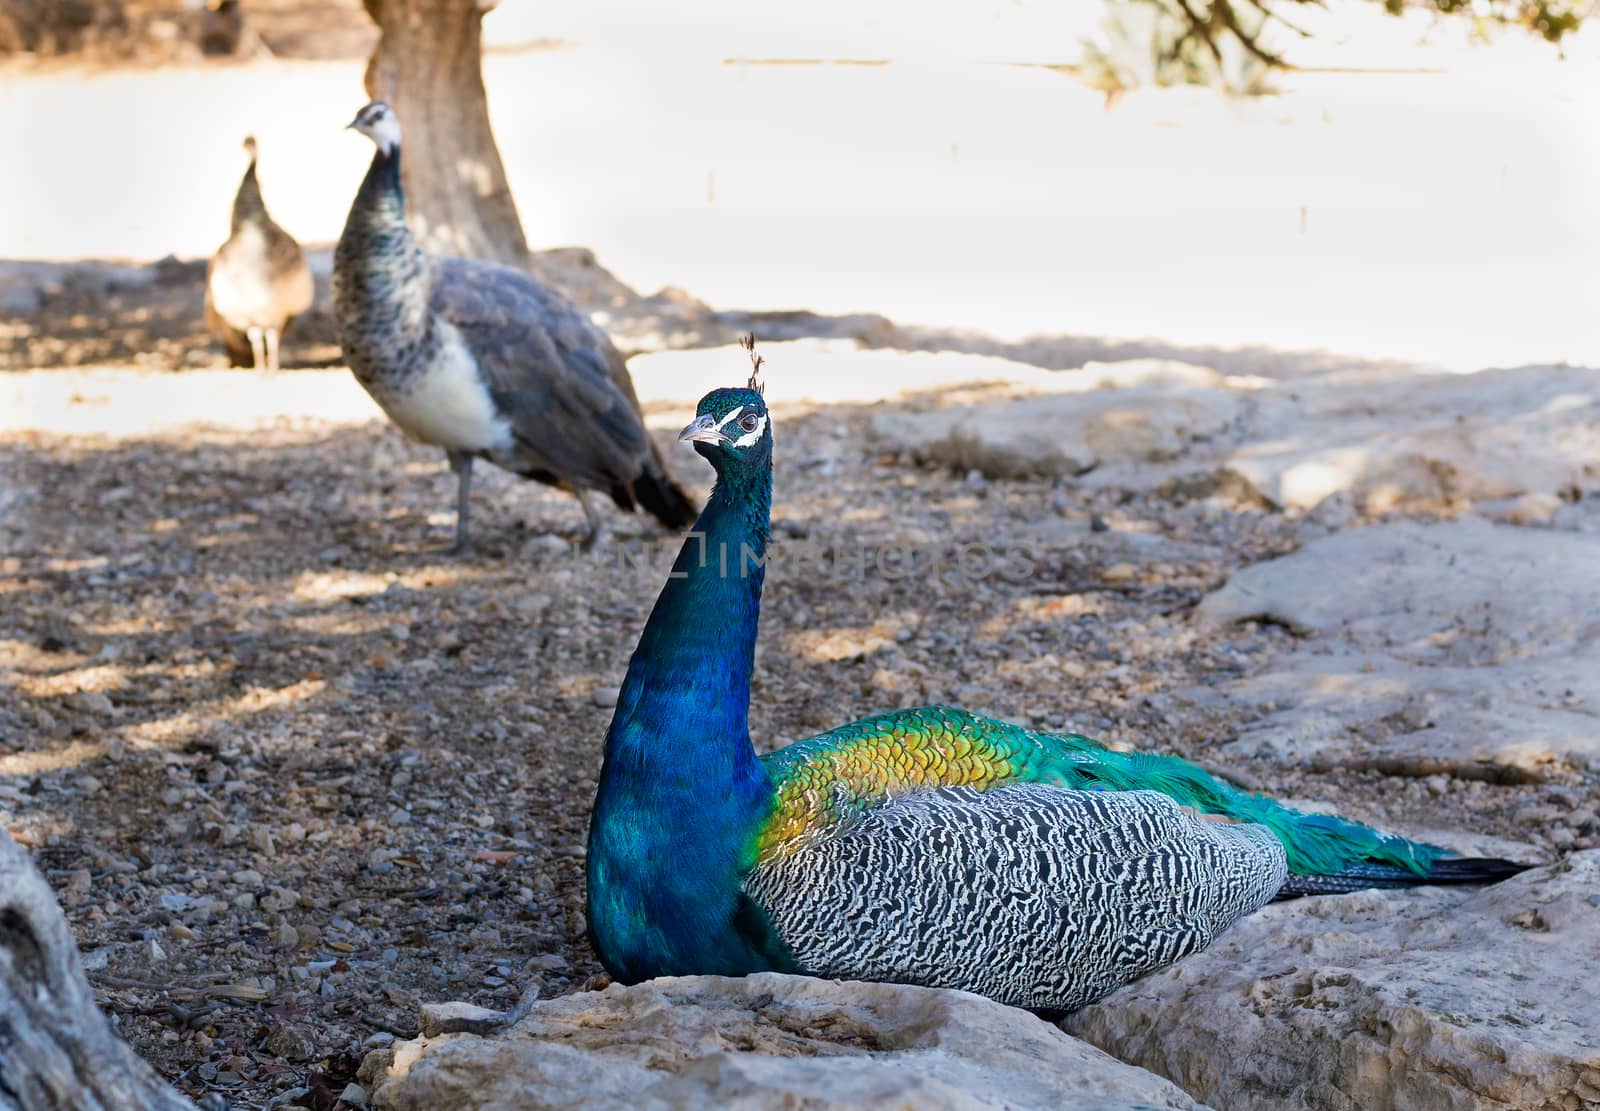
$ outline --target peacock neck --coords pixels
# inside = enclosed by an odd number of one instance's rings
[[[659,975],[699,973],[739,974],[792,965],[786,949],[742,891],[742,879],[755,862],[759,834],[774,808],[774,787],[752,748],[748,727],[750,684],[769,531],[770,470],[722,478],[680,552],[631,660],[606,742],[603,766],[590,828],[588,863],[590,936],[605,966],[620,980],[633,981]]]
[[[760,468],[757,472],[721,478],[683,546],[641,636],[620,695],[607,750],[654,773],[658,764],[681,762],[688,755],[730,781],[745,779],[757,765],[747,725],[750,687],[768,542],[771,488],[770,469]]]

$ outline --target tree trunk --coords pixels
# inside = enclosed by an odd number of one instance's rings
[[[194,1111],[194,1105],[161,1080],[112,1030],[94,1002],[75,943],[51,891],[27,855],[0,826],[0,1111]]]
[[[491,129],[481,69],[481,19],[498,0],[363,0],[382,34],[366,69],[365,86],[371,98],[387,100],[399,116],[404,138],[402,176],[411,230],[426,250],[485,259],[524,268],[529,260],[526,242]]]

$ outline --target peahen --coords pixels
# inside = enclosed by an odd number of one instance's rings
[[[749,387],[713,390],[680,436],[714,465],[717,483],[643,630],[610,724],[587,844],[588,924],[591,941],[605,968],[621,982],[679,974],[738,974],[772,970],[968,989],[1014,1005],[1050,1012],[1069,1011],[1203,947],[1231,924],[1275,898],[1366,888],[1497,881],[1524,869],[1506,860],[1461,857],[1336,817],[1304,813],[1229,786],[1182,758],[1111,751],[1085,736],[1044,734],[949,707],[907,709],[866,718],[758,758],[747,728],[750,685],[768,538],[773,438],[769,415],[753,376]]]
[[[686,527],[694,519],[694,505],[671,477],[646,430],[625,361],[603,332],[564,297],[520,270],[475,260],[424,254],[407,228],[400,176],[401,130],[392,108],[377,100],[363,107],[350,126],[371,138],[377,149],[351,209],[335,252],[333,283],[334,311],[345,356],[356,377],[395,424],[422,443],[442,447],[458,479],[456,548],[467,546],[469,493],[473,461],[481,457],[519,475],[568,490],[577,496],[588,523],[587,546],[598,536],[599,523],[585,493],[603,491],[624,511],[642,507],[671,529]]]
[[[231,365],[278,371],[280,338],[290,320],[312,306],[314,281],[298,242],[271,218],[262,199],[257,176],[257,144],[253,135],[243,141],[250,162],[236,192],[232,209],[230,235],[208,263],[204,314],[208,329],[226,345]]]

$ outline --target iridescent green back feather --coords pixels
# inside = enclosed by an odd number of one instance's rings
[[[904,793],[937,786],[968,786],[985,790],[1012,783],[1043,783],[1089,790],[1155,790],[1203,813],[1268,826],[1284,844],[1291,872],[1304,875],[1333,874],[1361,861],[1389,864],[1424,875],[1442,849],[1382,833],[1341,818],[1292,810],[1261,794],[1246,793],[1221,781],[1195,765],[1176,757],[1114,751],[1089,738],[1070,734],[1044,734],[949,707],[921,707],[874,716],[794,744],[762,758],[777,791],[777,808],[760,836],[759,851],[763,860],[782,855],[830,833],[841,823]]]

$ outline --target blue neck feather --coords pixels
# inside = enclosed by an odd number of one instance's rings
[[[589,836],[589,935],[611,975],[625,982],[669,974],[735,974],[790,966],[791,960],[760,912],[742,893],[741,877],[754,863],[757,836],[774,806],[774,790],[751,745],[747,716],[769,526],[771,471],[766,462],[749,470],[727,468],[676,560],[632,658],[606,742],[604,763]]]
[[[720,480],[678,556],[642,634],[628,672],[611,735],[621,752],[628,750],[629,738],[619,735],[617,726],[643,715],[654,725],[667,724],[736,765],[755,764],[747,726],[750,686],[769,533],[770,474],[746,485]],[[646,759],[675,762],[684,754],[651,743],[645,747]]]

